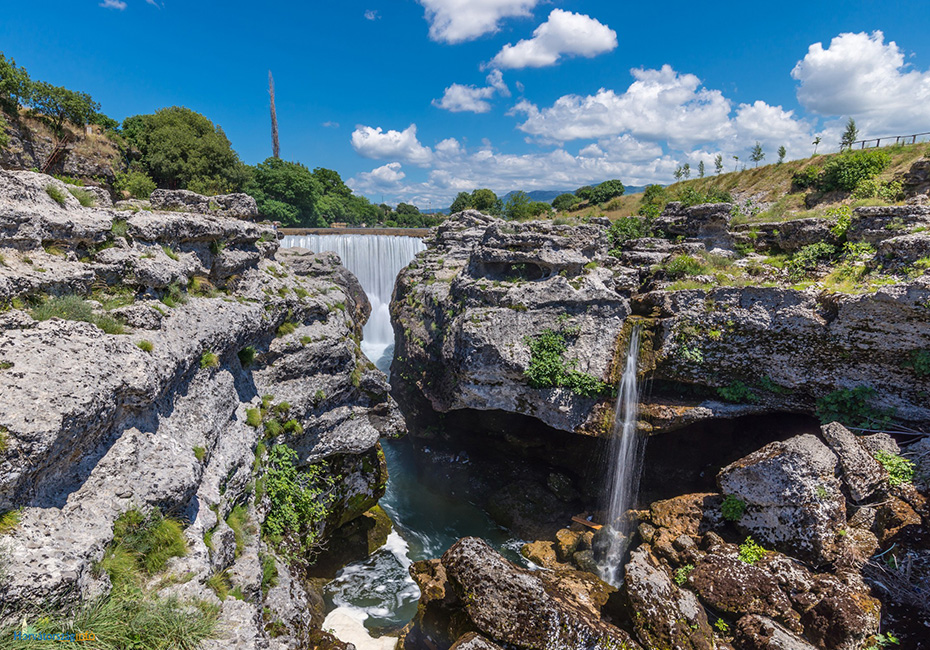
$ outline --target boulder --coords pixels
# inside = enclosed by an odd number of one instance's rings
[[[669,529],[673,537],[681,535],[700,536],[707,532],[718,528],[724,523],[721,513],[721,507],[723,500],[722,495],[710,493],[697,493],[684,495],[665,500],[655,502],[650,505],[649,519],[655,526]]]
[[[502,650],[502,648],[481,635],[473,632],[469,632],[458,639],[450,648],[450,650]]]
[[[662,233],[668,238],[682,237],[701,240],[708,249],[716,248],[730,250],[733,246],[733,238],[729,230],[730,217],[734,207],[731,203],[706,204],[684,207],[678,202],[669,202],[660,217],[656,218],[653,224],[654,229]]]
[[[651,553],[648,545],[644,544],[632,552],[629,562],[625,565],[625,577],[622,589],[623,596],[638,639],[647,648],[677,648],[683,650],[710,650],[716,647],[713,633],[704,610],[695,594],[674,584],[668,572]]]
[[[805,640],[782,625],[767,617],[758,615],[745,615],[736,622],[734,642],[741,650],[816,650],[816,648]]]
[[[828,447],[813,435],[804,434],[785,441],[772,443],[722,469],[716,478],[723,494],[736,496],[747,505],[738,525],[764,545],[770,545],[817,565],[827,564],[838,556],[837,531],[846,528],[845,501],[837,478],[838,458]]]
[[[173,190],[157,189],[151,195],[149,200],[153,209],[165,211],[179,211],[204,214],[217,214],[225,217],[243,219],[255,219],[259,214],[256,202],[251,196],[241,193],[207,197],[188,190]]]
[[[411,650],[421,647],[447,647],[469,632],[480,634],[495,644],[517,648],[584,647],[594,650],[621,647],[637,650],[639,646],[623,631],[600,619],[597,611],[606,601],[611,589],[595,577],[574,572],[533,572],[519,568],[502,557],[485,542],[476,538],[463,538],[457,542],[437,561],[415,563],[411,568],[411,574],[420,586],[422,595],[416,619],[405,639],[405,647]]]
[[[834,422],[821,427],[823,437],[839,459],[844,482],[853,501],[859,503],[871,498],[885,486],[886,474],[882,467],[855,435],[838,422]]]
[[[847,231],[847,240],[855,242],[866,242],[876,244],[885,240],[905,234],[915,228],[924,227],[930,227],[930,206],[905,205],[901,206],[868,206],[856,208],[853,212],[853,218]]]

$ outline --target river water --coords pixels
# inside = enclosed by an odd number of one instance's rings
[[[484,511],[468,502],[438,493],[421,482],[413,450],[407,440],[382,442],[389,472],[386,493],[379,503],[392,519],[394,527],[385,546],[366,559],[344,567],[325,589],[327,604],[330,610],[323,626],[344,641],[353,643],[361,650],[390,650],[394,645],[396,633],[416,614],[419,590],[407,571],[412,562],[439,557],[455,541],[464,536],[482,537],[512,560],[519,561],[522,542],[494,523]],[[334,251],[339,255],[345,267],[357,276],[372,305],[371,315],[363,331],[362,351],[384,372],[388,374],[393,352],[393,333],[388,312],[396,276],[425,247],[420,239],[402,236],[333,234],[320,235],[286,236],[282,247],[298,246],[315,252]]]

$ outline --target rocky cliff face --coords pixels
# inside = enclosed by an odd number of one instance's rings
[[[257,530],[274,505],[262,484],[271,448],[278,443],[295,450],[298,473],[313,469],[326,486],[326,513],[315,525],[321,540],[374,505],[385,489],[386,470],[378,438],[403,434],[403,426],[384,376],[363,357],[358,342],[370,308],[361,287],[333,255],[279,249],[273,227],[203,214],[134,212],[82,208],[59,181],[31,172],[0,172],[0,421],[0,514],[18,510],[18,525],[0,537],[4,578],[0,587],[5,616],[107,592],[107,574],[95,569],[112,537],[114,522],[125,511],[157,509],[182,521],[188,553],[169,562],[169,574],[185,578],[159,582],[159,592],[220,603],[205,582],[221,574],[243,598],[223,600],[217,647],[298,647],[321,621],[320,603],[293,563]],[[263,562],[276,570],[274,585],[263,579]]]
[[[922,260],[930,254],[930,209],[919,206],[857,209],[845,235],[850,244],[873,244],[863,268],[876,268],[874,285],[850,289],[830,280],[827,268],[801,283],[783,268],[786,257],[767,257],[818,241],[836,243],[828,219],[754,226],[754,231],[729,227],[731,205],[683,207],[672,203],[654,227],[662,237],[626,240],[609,253],[608,231],[603,225],[559,226],[544,222],[508,223],[468,211],[452,217],[435,231],[426,251],[399,277],[392,310],[397,342],[393,371],[395,390],[419,412],[499,411],[526,415],[555,430],[598,435],[610,432],[610,401],[576,376],[615,385],[624,358],[629,329],[637,322],[645,329],[641,371],[649,371],[656,383],[643,411],[647,426],[656,434],[704,419],[774,412],[815,413],[817,401],[836,391],[865,385],[875,391],[874,402],[894,411],[894,418],[918,427],[930,423],[926,385],[909,360],[930,347],[930,276]],[[558,373],[533,364],[533,341],[548,331],[556,334]],[[740,259],[732,249],[758,248]],[[734,397],[734,385],[748,389]],[[692,271],[687,264],[706,259]]]

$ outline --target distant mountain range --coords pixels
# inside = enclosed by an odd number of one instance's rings
[[[532,201],[538,201],[550,203],[558,196],[564,193],[574,193],[574,190],[535,190],[526,193]],[[625,185],[625,194],[634,194],[643,192],[646,186],[633,186]],[[505,204],[515,191],[510,191],[501,198]]]

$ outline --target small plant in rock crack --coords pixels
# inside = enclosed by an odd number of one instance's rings
[[[695,568],[694,564],[686,564],[676,570],[674,579],[676,584],[679,586],[683,586],[687,582],[688,578]]]
[[[746,508],[746,503],[733,495],[727,495],[724,500],[721,506],[721,514],[725,520],[735,522],[740,520],[745,512]]]
[[[752,565],[765,557],[770,551],[755,542],[752,537],[747,537],[745,541],[739,546],[739,559],[744,563]]]

